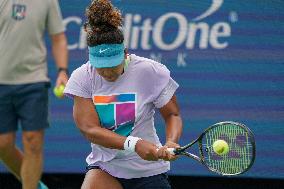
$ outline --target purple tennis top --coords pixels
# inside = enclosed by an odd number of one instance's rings
[[[170,76],[170,72],[164,65],[149,59],[130,54],[129,56],[130,62],[122,75],[114,82],[108,82],[97,73],[94,67],[88,62],[84,64],[73,72],[65,88],[64,94],[69,97],[77,96],[85,98],[92,99],[95,108],[100,120],[102,126],[118,134],[125,136],[135,136],[151,142],[158,146],[162,146],[156,132],[154,124],[154,114],[156,108],[160,108],[167,104],[179,86]],[[130,153],[123,150],[109,149],[99,145],[91,143],[92,150],[86,159],[88,165],[93,165],[98,166],[103,170],[115,177],[127,179],[145,177],[151,176],[166,172],[170,169],[170,163],[162,160],[156,161],[147,161],[140,158],[135,152]]]

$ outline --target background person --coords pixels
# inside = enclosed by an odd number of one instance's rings
[[[47,75],[46,50],[44,39],[44,31],[48,32],[52,42],[52,50],[58,70],[58,76],[56,82],[56,86],[63,84],[65,85],[68,79],[67,72],[67,41],[64,33],[65,29],[63,25],[61,14],[57,0],[38,0],[34,1],[26,0],[1,0],[0,5],[0,111],[0,158],[7,167],[22,183],[23,189],[47,188],[41,182],[39,186],[39,181],[41,177],[43,164],[43,152],[44,129],[48,127],[48,97],[49,79]],[[23,131],[22,135],[23,151],[15,146],[15,140],[18,123],[19,121]]]

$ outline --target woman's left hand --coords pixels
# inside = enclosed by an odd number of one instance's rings
[[[178,157],[177,155],[173,155],[166,149],[169,148],[179,148],[180,146],[179,144],[169,141],[167,142],[166,143],[166,144],[160,148],[159,148],[157,152],[159,160],[160,159],[162,159],[166,161],[172,161],[177,159]]]

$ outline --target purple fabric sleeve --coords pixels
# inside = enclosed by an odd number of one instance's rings
[[[154,86],[152,87],[153,91],[152,92],[153,103],[157,109],[162,107],[169,102],[169,101],[174,94],[179,85],[170,77],[170,72],[166,67],[166,66],[162,64],[155,62],[157,63],[152,63],[152,68],[154,72],[154,75],[153,73],[151,74],[153,78],[152,79]]]
[[[65,96],[73,98],[75,96],[77,96],[85,98],[92,98],[92,81],[90,77],[90,73],[89,73],[87,64],[85,64],[75,70],[73,72],[71,76],[68,81],[64,91],[64,94]]]
[[[164,89],[162,91],[157,99],[153,102],[156,108],[160,108],[167,104],[170,100],[174,94],[176,90],[179,86],[171,77],[168,83]]]

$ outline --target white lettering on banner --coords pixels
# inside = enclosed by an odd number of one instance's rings
[[[187,55],[186,53],[178,53],[177,58],[177,66],[180,67],[186,67],[187,65],[186,61],[185,60],[185,59]]]
[[[184,14],[177,12],[167,12],[154,19],[149,17],[143,18],[141,14],[135,13],[125,13],[124,18],[124,44],[131,50],[142,49],[140,50],[149,51],[150,58],[163,63],[163,53],[151,53],[151,50],[164,51],[170,51],[177,50],[176,61],[178,67],[183,67],[187,66],[186,58],[188,52],[184,51],[185,50],[200,49],[201,50],[210,48],[218,50],[224,49],[229,46],[229,39],[231,36],[231,24],[238,22],[238,16],[236,12],[232,11],[229,14],[229,22],[222,21],[206,23],[205,19],[219,10],[223,3],[223,0],[212,0],[212,4],[202,13],[198,16],[189,20]],[[87,44],[86,40],[87,34],[84,29],[81,17],[71,16],[64,19],[64,23],[67,29],[72,25],[78,26],[79,30],[79,35],[77,39],[72,36],[75,41],[68,44],[68,50],[83,50],[87,48]]]
[[[84,29],[84,27],[81,27],[80,33],[79,44],[79,49],[83,49],[87,48],[86,37],[87,39],[87,33]]]
[[[231,35],[231,29],[230,25],[224,22],[219,22],[212,26],[212,28],[210,34],[210,44],[216,49],[223,49],[227,47],[228,46],[228,42],[226,41],[222,43],[221,44],[218,40],[219,37],[230,37]]]
[[[154,24],[152,24],[152,19],[148,18],[143,21],[141,15],[137,14],[134,15],[130,14],[126,14],[125,17],[124,31],[125,39],[125,44],[130,49],[134,50],[140,48],[143,50],[151,50],[154,46],[161,50],[173,50],[182,47],[186,49],[192,49],[196,48],[203,49],[207,49],[209,46],[215,49],[222,49],[227,48],[229,44],[226,39],[231,36],[231,26],[226,22],[217,22],[211,26],[205,22],[192,22],[188,23],[186,17],[179,13],[175,12],[171,12],[163,15],[158,18]],[[69,24],[77,24],[80,28],[80,35],[77,43],[69,44],[68,47],[69,50],[81,49],[85,49],[87,47],[86,42],[86,33],[82,25],[82,18],[73,16],[64,19],[64,23],[67,29]],[[175,38],[170,43],[166,43],[163,37],[163,33],[165,33],[165,24],[172,19],[177,21]]]
[[[63,24],[65,25],[65,28],[67,28],[68,24],[73,23],[74,23],[80,26],[82,25],[82,19],[80,17],[72,16],[70,17],[68,17],[63,20]],[[73,43],[75,44],[68,44],[68,49],[70,50],[74,50],[78,49],[79,46],[78,43]],[[81,39],[81,34],[80,32],[80,36],[79,38]],[[81,40],[79,40],[79,44],[80,42]]]
[[[125,17],[124,34],[125,32],[125,45],[134,50],[140,48],[144,50],[151,50],[154,44],[157,47],[162,50],[173,50],[183,46],[187,49],[194,49],[196,45],[196,41],[199,49],[206,49],[210,46],[215,49],[223,49],[227,47],[228,43],[225,39],[231,36],[231,27],[228,23],[224,22],[217,22],[211,26],[205,22],[195,22],[189,23],[184,15],[176,12],[171,12],[163,15],[158,18],[152,27],[152,21],[149,17],[142,22],[141,15],[137,14],[134,15],[130,14],[126,14]],[[172,19],[177,20],[177,27],[176,36],[174,40],[170,43],[166,43],[163,38],[163,34],[165,31],[165,24]],[[199,41],[197,41],[197,34],[199,34]],[[154,41],[151,47],[150,41]],[[221,43],[221,37],[224,40]],[[152,39],[151,36],[151,31],[152,33]]]
[[[184,41],[186,37],[187,20],[186,19],[184,16],[178,13],[169,13],[160,17],[157,21],[154,28],[153,34],[153,38],[154,42],[157,46],[158,47],[163,50],[172,50],[178,48]],[[174,18],[177,20],[178,24],[178,31],[176,39],[170,44],[165,44],[162,37],[162,34],[164,30],[164,26],[165,24],[170,18]]]
[[[193,19],[193,21],[198,21],[207,17],[211,15],[215,12],[222,6],[223,2],[223,0],[212,0],[212,3],[210,7],[204,12],[200,15]]]
[[[154,53],[150,53],[150,59],[151,59],[158,62],[162,62],[162,54],[160,53],[156,54]]]

